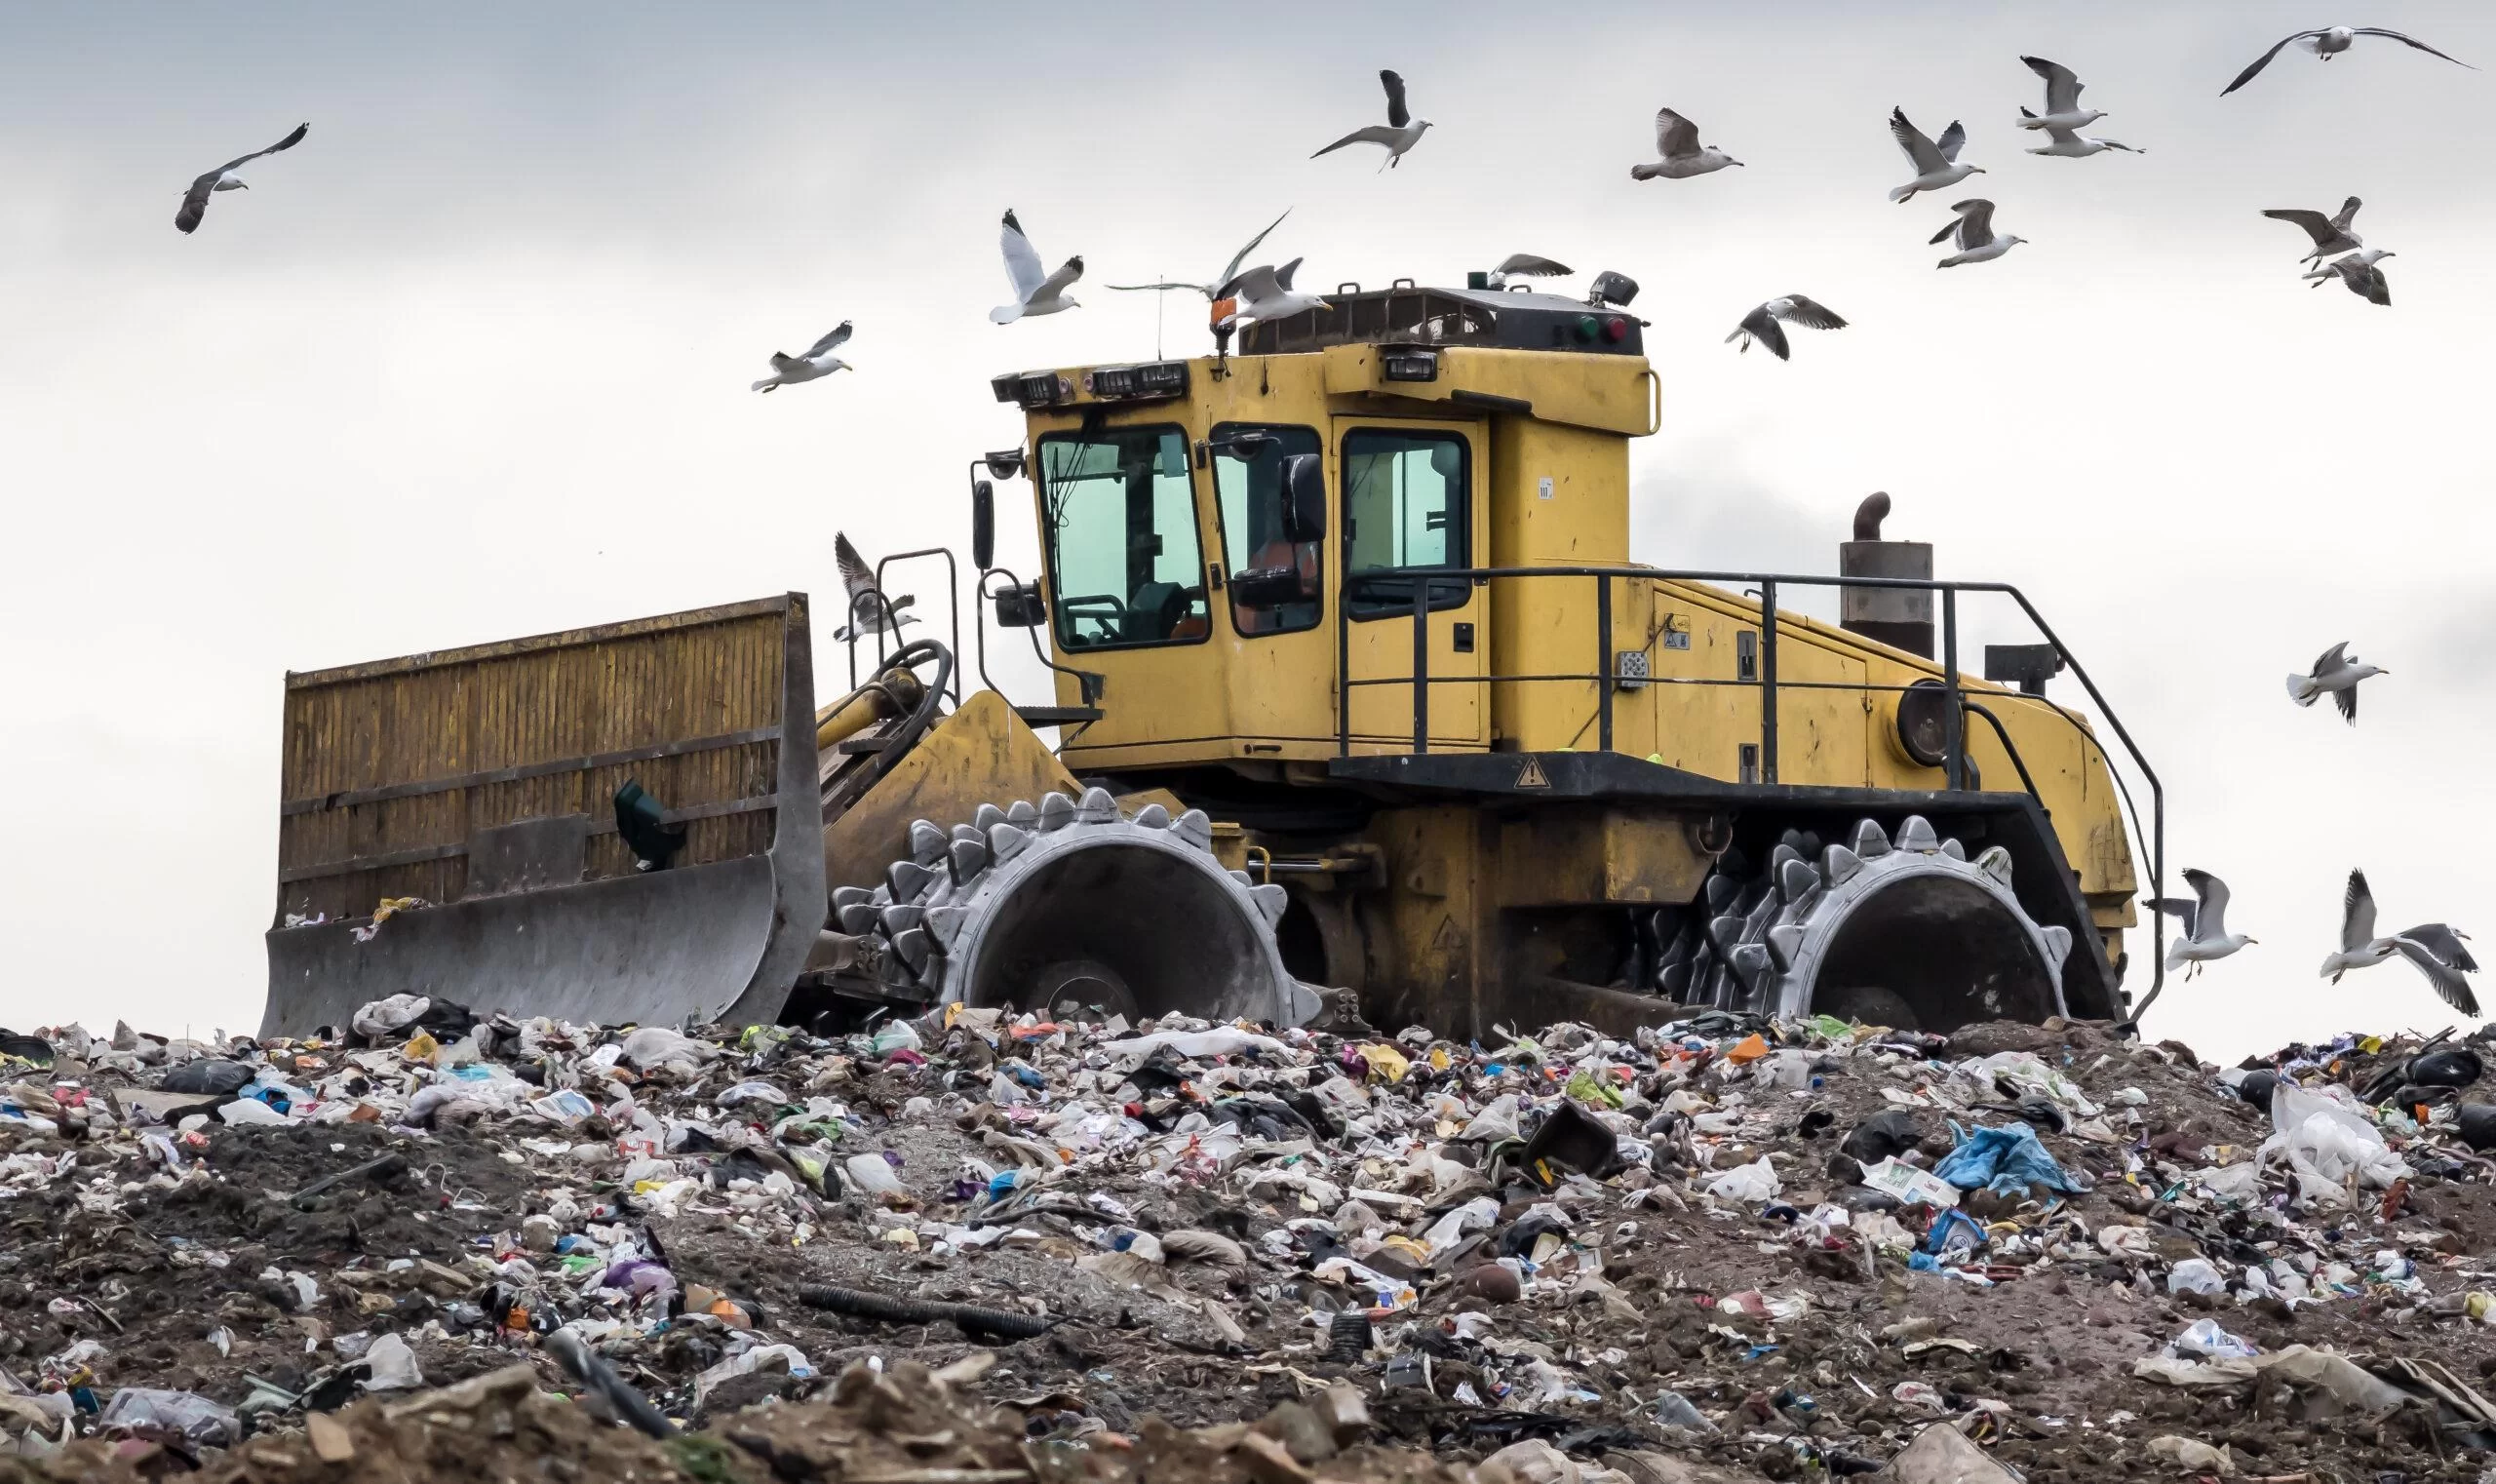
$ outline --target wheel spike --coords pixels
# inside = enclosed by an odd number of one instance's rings
[[[1076,814],[1076,801],[1063,793],[1053,793],[1046,796],[1038,805],[1038,828],[1044,832],[1054,832],[1073,822]]]
[[[1896,840],[1897,847],[1902,850],[1930,854],[1939,850],[1940,844],[1938,837],[1929,820],[1920,815],[1911,815],[1903,822]]]
[[[1196,849],[1210,851],[1212,847],[1213,834],[1210,819],[1202,809],[1189,809],[1169,825],[1173,833]]]
[[[1086,790],[1076,807],[1076,817],[1082,823],[1097,824],[1113,822],[1119,817],[1114,798],[1104,788],[1096,786]]]
[[[1778,869],[1776,880],[1778,892],[1788,904],[1800,902],[1807,894],[1815,891],[1820,885],[1820,876],[1809,862],[1797,855],[1788,854]],[[1787,848],[1780,845],[1779,850],[1783,851]]]
[[[993,858],[997,861],[1009,860],[1021,852],[1033,838],[1029,831],[1009,823],[993,826],[988,834],[988,844]]]
[[[848,904],[838,910],[838,918],[842,931],[852,936],[862,935],[872,930],[878,919],[878,910],[873,904],[861,901]]]
[[[1166,807],[1156,802],[1145,806],[1134,815],[1132,821],[1138,828],[1152,829],[1168,829],[1171,817]]]
[[[1954,837],[1942,840],[1939,847],[1941,853],[1957,860],[1966,861],[1968,857],[1964,844]]]
[[[933,871],[913,861],[895,861],[887,870],[887,881],[892,899],[897,902],[914,900],[937,879]]]
[[[920,865],[932,866],[943,858],[950,836],[944,829],[925,819],[913,821],[909,828],[911,857]]]
[[[869,888],[853,885],[834,887],[830,900],[836,910],[856,904],[869,902],[873,894]]]
[[[1821,852],[1821,871],[1831,885],[1842,885],[1851,880],[1863,867],[1862,858],[1844,845],[1830,844]]]
[[[1975,860],[1975,867],[2007,887],[2012,885],[2012,864],[2009,851],[2004,846],[1994,845],[1983,851]]]
[[[1006,822],[1027,829],[1037,824],[1039,817],[1038,807],[1029,801],[1016,801],[1005,810]]]
[[[966,883],[988,866],[991,857],[989,848],[984,840],[963,840],[955,841],[951,849],[949,862],[953,883],[957,888]],[[1000,811],[1000,817],[996,827],[1003,828]]]
[[[984,835],[991,826],[1007,821],[1005,811],[994,803],[983,802],[975,811],[969,827]]]
[[[1858,822],[1852,837],[1851,847],[1854,854],[1863,860],[1871,860],[1891,853],[1893,844],[1877,820],[1867,818]]]

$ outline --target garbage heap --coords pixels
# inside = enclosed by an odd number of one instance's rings
[[[1595,1484],[1865,1475],[1905,1481],[2210,1477],[2496,1479],[2496,1407],[2475,1388],[2496,1370],[2496,1106],[2480,1103],[2480,1043],[2346,1038],[2224,1070],[2085,1024],[1976,1025],[1946,1038],[1821,1019],[1777,1025],[1716,1011],[1617,1040],[1573,1024],[1458,1043],[1419,1031],[1281,1032],[1189,1022],[1065,1024],[959,1008],[832,1036],[782,1027],[713,1033],[525,1022],[407,996],[367,1006],[335,1040],[196,1042],[64,1027],[0,1040],[0,1452],[26,1478],[201,1469],[230,1477],[543,1477],[550,1457],[583,1477],[838,1478],[856,1484],[1044,1484],[1193,1471],[1279,1484],[1314,1477]]]

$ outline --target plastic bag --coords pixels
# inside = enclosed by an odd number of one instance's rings
[[[2167,1275],[2167,1289],[2170,1294],[2192,1293],[2216,1296],[2227,1292],[2226,1280],[2214,1265],[2203,1258],[2192,1258],[2176,1263]]]
[[[1662,1426],[1685,1428],[1696,1432],[1712,1433],[1718,1430],[1714,1424],[1678,1391],[1665,1389],[1657,1399],[1653,1409],[1654,1420]]]
[[[1769,1157],[1762,1155],[1758,1160],[1724,1172],[1708,1183],[1704,1192],[1714,1198],[1744,1204],[1758,1204],[1772,1199],[1780,1192],[1781,1185]]]
[[[2327,1204],[2346,1204],[2345,1181],[2355,1172],[2362,1185],[2379,1190],[2412,1173],[2406,1163],[2389,1151],[2373,1122],[2366,1115],[2339,1102],[2282,1079],[2273,1089],[2272,1112],[2275,1132],[2260,1149],[2265,1163],[2282,1154],[2297,1177],[2303,1197]]]
[[[2193,1323],[2167,1347],[2170,1354],[2203,1356],[2214,1360],[2246,1359],[2261,1353],[2258,1347],[2224,1330],[2215,1319],[2204,1318]]]
[[[410,1389],[423,1386],[423,1377],[411,1350],[402,1336],[392,1333],[375,1337],[363,1358],[371,1370],[364,1385],[368,1390]]]
[[[1467,1123],[1457,1138],[1464,1141],[1494,1144],[1514,1140],[1520,1137],[1518,1124],[1519,1103],[1515,1094],[1503,1094],[1483,1107]]]
[[[2045,1149],[2032,1128],[2024,1123],[2014,1122],[1995,1127],[1977,1128],[1933,1169],[1936,1176],[1963,1190],[1984,1187],[2003,1194],[2017,1195],[2037,1187],[2070,1193],[2087,1189],[2086,1183],[2069,1176]]]
[[[905,1188],[881,1154],[866,1153],[849,1157],[842,1165],[850,1186],[870,1197],[902,1192]]]
[[[350,1020],[350,1028],[356,1035],[370,1040],[415,1022],[431,1008],[431,999],[425,996],[401,994],[364,1004]]]
[[[915,1028],[907,1021],[894,1020],[886,1022],[877,1029],[872,1040],[873,1051],[880,1057],[898,1050],[923,1050],[923,1040]]]
[[[242,1440],[241,1425],[235,1411],[190,1391],[123,1386],[114,1393],[98,1420],[102,1426],[158,1427],[177,1431],[195,1445],[229,1446]]]

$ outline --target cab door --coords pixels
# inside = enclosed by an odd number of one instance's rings
[[[1488,450],[1486,422],[1337,417],[1333,428],[1346,620],[1345,648],[1347,678],[1407,683],[1346,685],[1353,740],[1410,750],[1415,734],[1415,588],[1426,594],[1427,736],[1431,747],[1486,747],[1489,699],[1484,693],[1490,633],[1488,588],[1467,578],[1416,576],[1363,579],[1363,573],[1421,568],[1457,570],[1486,563]]]

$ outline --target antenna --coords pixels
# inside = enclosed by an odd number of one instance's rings
[[[1155,294],[1156,318],[1155,361],[1163,359],[1163,307],[1166,296],[1166,291]],[[1156,269],[1156,281],[1162,276]]]

